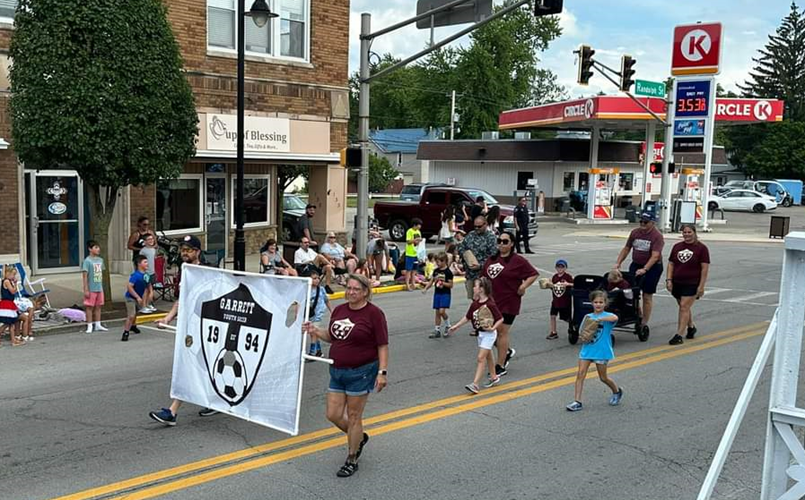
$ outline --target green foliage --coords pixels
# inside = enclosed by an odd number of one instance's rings
[[[724,144],[732,163],[748,174],[757,178],[796,178],[805,179],[805,146],[801,140],[805,131],[805,34],[805,15],[792,3],[790,12],[783,20],[764,48],[759,50],[759,57],[754,58],[755,67],[750,73],[748,81],[739,86],[744,97],[758,97],[784,99],[786,104],[786,122],[743,126],[717,127],[716,140]]]
[[[399,173],[385,157],[380,157],[370,153],[369,158],[369,192],[376,193],[385,192],[388,186],[399,174]]]
[[[108,0],[19,0],[9,57],[14,61],[10,71],[12,135],[16,155],[29,167],[72,169],[80,174],[88,191],[92,238],[100,242],[104,253],[107,248],[109,226],[120,186],[151,184],[162,178],[178,177],[186,161],[194,155],[198,120],[190,87],[183,74],[179,49],[166,16],[166,8],[160,0],[130,0],[123,2]],[[104,271],[104,289],[110,297],[109,275]]]
[[[11,109],[15,150],[23,162],[38,167],[63,167],[77,170],[86,183],[113,187],[151,183],[162,177],[177,177],[187,159],[194,155],[198,121],[191,90],[182,73],[178,46],[166,17],[166,10],[160,0],[130,0],[124,4],[110,0],[20,0],[9,54],[14,61],[11,71]]]
[[[458,138],[477,138],[485,130],[497,130],[499,113],[507,109],[560,100],[566,97],[566,90],[557,84],[555,75],[549,70],[538,67],[538,53],[548,48],[548,43],[561,34],[557,18],[553,16],[535,18],[529,8],[521,8],[474,31],[470,36],[470,44],[463,48],[445,48],[435,51],[417,63],[390,73],[371,83],[371,128],[450,128],[451,91],[457,92]],[[350,79],[351,95],[351,117],[349,135],[353,142],[357,137],[359,81],[356,74]],[[386,53],[372,70],[376,73],[400,60]],[[513,3],[509,0],[503,6]]]

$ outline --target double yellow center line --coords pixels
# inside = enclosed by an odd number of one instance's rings
[[[347,438],[338,430],[332,427],[302,435],[190,463],[52,499],[57,500],[90,500],[102,498],[134,500],[149,499],[201,484],[336,447],[345,445]],[[572,385],[575,380],[576,366],[505,384],[483,391],[481,396],[463,395],[450,397],[368,418],[363,421],[373,436],[388,433],[565,386]],[[609,367],[609,373],[624,371],[758,336],[764,333],[768,321],[743,326],[700,337],[692,344],[681,347],[664,345],[619,356]],[[596,376],[592,370],[588,377]]]

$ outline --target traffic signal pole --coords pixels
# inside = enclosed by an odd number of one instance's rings
[[[425,49],[374,74],[370,73],[369,58],[373,39],[439,13],[473,0],[455,0],[444,5],[375,32],[371,33],[371,14],[365,12],[361,16],[360,50],[359,134],[358,141],[362,150],[362,162],[358,175],[358,218],[355,229],[356,251],[359,256],[365,255],[368,242],[368,200],[369,157],[370,93],[370,82],[375,79],[399,69],[424,56],[515,10],[532,3],[532,0],[520,0],[513,4],[501,9],[492,15],[452,35],[437,43],[432,43]]]

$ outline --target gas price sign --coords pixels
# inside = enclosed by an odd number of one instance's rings
[[[675,117],[705,117],[709,115],[710,81],[679,81],[677,84],[677,90],[675,102]]]

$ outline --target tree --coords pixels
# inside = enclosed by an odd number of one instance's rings
[[[451,92],[457,92],[457,111],[461,114],[459,138],[478,138],[483,130],[497,130],[499,113],[506,109],[525,106],[540,100],[563,99],[566,90],[557,84],[555,76],[550,71],[538,68],[538,52],[546,49],[550,41],[558,37],[561,32],[556,16],[534,17],[530,9],[522,8],[476,30],[470,36],[470,45],[465,48],[444,48],[435,51],[419,62],[386,75],[372,82],[370,128],[448,128],[450,124]],[[349,138],[354,141],[357,137],[359,83],[358,74],[350,78],[351,114]],[[371,71],[375,73],[400,61],[387,53]],[[510,5],[513,0],[507,0],[504,5]]]
[[[805,17],[795,3],[791,3],[790,12],[784,19],[774,34],[769,35],[769,40],[765,47],[759,50],[759,57],[753,58],[756,67],[750,72],[749,79],[742,85],[738,85],[745,97],[775,98],[785,100],[787,105],[787,118],[797,121],[805,120]]]
[[[381,157],[371,154],[369,157],[369,191],[374,193],[385,192],[389,185],[399,174],[399,173],[385,157]]]
[[[801,142],[802,124],[805,120],[805,16],[793,2],[790,12],[783,20],[764,48],[759,50],[760,57],[753,58],[756,67],[750,72],[749,79],[742,85],[738,85],[744,97],[778,98],[786,101],[786,121],[781,123],[726,127],[718,132],[718,138],[723,141],[732,163],[751,176],[805,178],[802,165],[803,153]]]
[[[166,15],[166,8],[160,0],[129,0],[124,4],[110,0],[20,0],[10,47],[10,56],[14,62],[10,71],[12,132],[15,150],[20,160],[30,167],[77,170],[88,192],[92,239],[100,242],[106,258],[109,227],[120,189],[129,185],[151,184],[162,178],[176,178],[181,173],[183,164],[194,155],[198,120],[191,89],[183,74],[179,49]],[[108,268],[104,273],[104,291],[111,297]]]
[[[531,98],[529,104],[531,106],[535,106],[557,102],[569,99],[569,95],[566,87],[558,83],[556,75],[551,70],[543,68],[538,68],[531,87]]]

